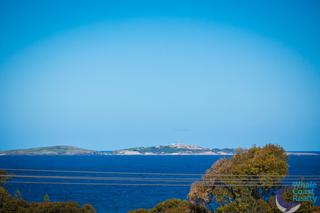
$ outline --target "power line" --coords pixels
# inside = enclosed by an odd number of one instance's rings
[[[9,184],[35,184],[54,185],[83,185],[102,186],[160,186],[171,187],[169,186],[176,187],[189,187],[192,185],[190,184],[166,184],[160,183],[162,184],[157,184],[151,183],[153,184],[133,183],[91,183],[71,182],[44,182],[24,181],[10,181]],[[223,185],[211,184],[205,184],[207,185],[202,185],[204,186],[215,187],[213,186],[220,187],[253,187],[278,186],[293,186],[291,185],[282,184],[274,185],[264,185],[250,184],[252,185],[236,184],[232,185],[232,184]]]
[[[179,178],[146,178],[126,177],[95,177],[75,176],[48,176],[30,175],[0,175],[0,177],[19,178],[23,178],[42,179],[68,179],[87,180],[107,180],[126,181],[150,181],[169,182],[191,182],[199,180],[199,179]]]
[[[129,175],[148,175],[169,176],[204,176],[208,177],[218,175],[216,176],[223,177],[272,177],[276,178],[279,177],[283,178],[294,177],[305,177],[303,178],[312,177],[320,177],[320,175],[283,175],[261,174],[212,174],[208,175],[192,173],[158,173],[136,172],[118,172],[112,171],[108,172],[104,171],[100,171],[78,170],[57,170],[51,169],[53,170],[45,169],[24,169],[16,168],[18,169],[10,168],[0,168],[0,170],[12,171],[16,171],[37,172],[42,172],[63,173],[78,173],[99,174],[108,174]]]
[[[32,175],[0,175],[0,177],[16,178],[20,178],[43,179],[58,179],[81,180],[92,180],[115,181],[126,181],[149,182],[194,182],[194,181],[206,183],[227,183],[231,184],[238,183],[246,184],[250,183],[251,184],[255,183],[264,184],[263,180],[264,181],[267,181],[280,183],[284,184],[285,183],[291,183],[295,181],[301,181],[305,179],[286,179],[281,180],[277,179],[269,179],[265,180],[255,179],[241,179],[237,178],[229,179],[214,179],[210,180],[206,179],[202,179],[180,178],[148,178],[126,177],[95,177],[89,176],[91,177],[85,176],[54,176]],[[307,180],[320,181],[320,178],[314,178],[312,179],[306,179]]]
[[[40,172],[48,172],[67,173],[83,173],[102,174],[118,174],[123,175],[121,174],[132,175],[156,175],[173,176],[201,176],[204,174],[197,174],[179,173],[156,173],[138,172],[118,172],[112,171],[110,172],[100,171],[76,170],[57,170],[39,169],[20,169],[4,168],[0,168],[0,170],[13,171],[21,171]]]
[[[90,176],[69,176],[43,175],[30,175],[2,174],[4,175],[0,175],[0,177],[19,178],[46,178],[67,179],[78,179],[105,180],[111,180],[115,179],[120,180],[126,180],[130,179],[137,180],[152,180],[156,181],[160,180],[175,181],[173,180],[188,181],[194,181],[201,180],[200,178],[158,178],[136,177],[112,177]],[[228,178],[215,177],[211,179],[209,178],[205,179],[201,179],[204,181],[235,181],[233,180],[242,181],[266,181],[271,180],[269,181],[279,180],[279,178],[275,177],[271,177],[266,179],[256,178],[243,178],[231,177],[233,178],[228,177]],[[295,177],[283,178],[284,181],[303,180],[320,180],[320,177],[305,177],[301,176],[299,177]]]
[[[189,187],[192,185],[188,184],[152,184],[154,183],[150,184],[136,183],[138,184],[132,183],[90,183],[72,182],[42,182],[24,181],[10,181],[9,184],[41,184],[50,185],[48,184],[57,185],[86,185],[105,186],[176,186],[174,187],[182,186]]]

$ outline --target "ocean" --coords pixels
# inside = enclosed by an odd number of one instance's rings
[[[21,193],[23,198],[29,201],[42,201],[44,194],[48,194],[51,201],[75,201],[81,204],[91,203],[99,213],[109,212],[114,213],[120,213],[139,208],[150,208],[159,202],[172,198],[186,199],[190,187],[190,183],[195,179],[201,177],[197,174],[203,174],[212,164],[223,156],[0,156],[0,167],[10,169],[23,169],[7,171],[19,175],[25,175],[24,177],[14,178],[4,186],[13,195],[18,188]],[[289,156],[289,175],[320,175],[320,155],[316,156]],[[62,183],[64,184],[46,184],[47,182]],[[60,176],[60,178],[54,179],[50,176]],[[30,182],[38,182],[43,184],[30,184]],[[32,176],[41,176],[41,178],[35,178]]]

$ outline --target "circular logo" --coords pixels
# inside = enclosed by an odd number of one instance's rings
[[[301,205],[300,203],[292,202],[287,202],[283,197],[283,196],[285,189],[281,189],[276,193],[275,200],[277,206],[280,211],[284,213],[293,213],[297,211],[300,207]]]

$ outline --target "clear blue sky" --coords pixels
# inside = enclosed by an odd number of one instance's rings
[[[71,145],[100,150],[108,150],[136,146],[147,146],[179,142],[210,147],[249,147],[254,144],[276,143],[289,150],[320,150],[320,5],[319,1],[183,1],[105,1],[31,0],[27,1],[1,0],[0,8],[0,150],[55,145]]]

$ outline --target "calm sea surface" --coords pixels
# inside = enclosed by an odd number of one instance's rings
[[[18,188],[25,200],[32,201],[42,201],[44,193],[48,193],[51,201],[76,201],[81,204],[90,203],[95,207],[98,212],[102,212],[122,213],[133,209],[142,208],[150,208],[159,202],[171,198],[178,198],[185,199],[188,193],[190,186],[184,186],[192,182],[177,182],[185,179],[189,181],[200,176],[184,175],[181,174],[202,174],[215,162],[222,156],[0,156],[0,167],[14,169],[35,169],[77,171],[96,171],[92,173],[82,173],[42,171],[9,171],[17,175],[27,175],[28,177],[11,179],[12,181],[29,182],[42,182],[43,184],[9,183],[5,185],[7,189],[13,195]],[[292,175],[320,175],[320,156],[289,156],[289,173]],[[44,184],[46,182],[67,183],[63,185],[49,184]],[[127,173],[94,173],[96,172],[129,172]],[[132,174],[130,173],[162,173],[160,174]],[[61,176],[61,179],[53,179],[49,176]],[[147,186],[143,184],[159,184],[161,185]],[[182,173],[173,175],[163,174],[165,173]],[[164,184],[175,184],[178,186],[168,186]],[[32,176],[42,176],[42,178],[32,178]],[[73,179],[64,179],[67,177],[74,176]],[[105,185],[93,185],[99,183],[107,184]],[[136,185],[125,185],[127,184],[138,184]],[[74,185],[67,184],[72,182]],[[84,177],[89,179],[80,179]]]

